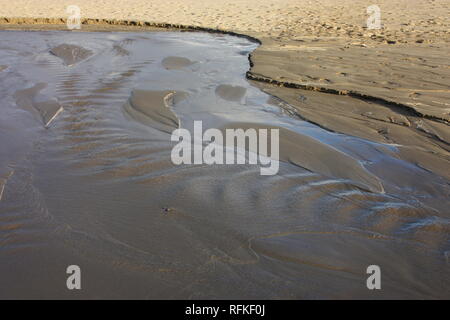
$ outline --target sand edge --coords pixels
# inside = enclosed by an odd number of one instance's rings
[[[83,26],[88,27],[85,32],[100,31],[153,31],[157,30],[203,32],[229,35],[247,39],[260,45],[264,44],[264,41],[255,36],[222,29],[180,24],[150,22],[152,21],[136,20],[102,19],[98,18],[85,18],[81,20]],[[412,107],[405,104],[352,90],[335,89],[331,87],[325,87],[313,85],[307,85],[295,82],[284,81],[276,80],[271,77],[254,73],[252,70],[255,64],[251,56],[258,50],[259,46],[248,56],[250,67],[246,74],[246,79],[271,84],[280,87],[308,90],[337,95],[345,95],[366,101],[370,101],[391,106],[399,107],[416,116],[439,122],[446,124],[450,124],[447,119],[428,114],[423,113]],[[40,31],[48,29],[72,31],[66,28],[67,18],[40,18],[18,17],[0,17],[0,30],[31,30]]]

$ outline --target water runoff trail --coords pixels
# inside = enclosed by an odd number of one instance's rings
[[[259,90],[245,79],[249,55],[258,45],[245,39],[225,35],[165,32],[143,33],[116,32],[112,33],[2,31],[0,35],[0,297],[41,298],[337,298],[448,298],[450,285],[449,258],[449,181],[399,158],[396,145],[382,144],[328,131],[294,116],[288,104]],[[194,164],[175,165],[171,160],[171,132],[178,128],[193,129],[194,121],[202,121],[203,130],[210,128],[279,128],[280,161],[278,174],[261,176],[259,164],[220,165]],[[75,264],[82,269],[82,290],[75,293],[66,289],[66,267]],[[366,286],[368,265],[379,265],[382,271],[382,290],[370,291]]]

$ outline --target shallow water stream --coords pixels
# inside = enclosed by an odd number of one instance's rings
[[[258,46],[246,39],[221,35],[164,32],[144,33],[24,32],[0,32],[0,275],[0,298],[9,298],[425,298],[448,298],[450,293],[449,250],[450,219],[449,205],[450,185],[448,180],[399,158],[395,145],[382,144],[327,131],[292,115],[286,103],[259,90],[245,79],[249,53]],[[202,120],[204,128],[280,128],[280,167],[277,175],[261,176],[259,165],[174,165],[171,160],[171,132],[178,127],[192,129],[194,121]],[[366,286],[366,267],[379,264],[383,273],[382,291],[369,291]],[[66,289],[66,267],[75,264],[82,269],[82,291],[73,292]]]

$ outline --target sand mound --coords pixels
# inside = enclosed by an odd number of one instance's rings
[[[170,133],[175,129],[179,128],[179,120],[175,113],[171,110],[171,106],[175,104],[187,96],[187,94],[182,92],[166,91],[156,91],[134,90],[125,106],[125,111],[134,119],[150,126],[164,132]]]
[[[70,66],[80,62],[90,57],[93,53],[89,50],[79,46],[67,44],[62,44],[58,46],[51,49],[50,53],[62,59],[65,65]]]
[[[62,106],[57,99],[53,98],[49,98],[45,96],[39,95],[39,92],[46,87],[46,83],[39,83],[32,87],[22,90],[15,92],[16,104],[20,107],[30,112],[40,119],[45,127],[48,127],[53,120],[64,110]]]
[[[168,70],[179,70],[189,66],[195,63],[195,62],[183,57],[175,57],[171,56],[164,59],[163,58],[162,65]]]
[[[216,94],[217,95],[223,99],[230,101],[239,101],[245,96],[246,92],[246,88],[238,86],[226,85],[220,85],[216,88],[215,92]]]

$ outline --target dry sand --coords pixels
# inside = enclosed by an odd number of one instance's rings
[[[365,38],[363,32],[367,17],[366,8],[374,3],[382,9],[382,21],[385,28],[383,34],[385,39],[414,41],[421,38],[427,43],[443,42],[449,35],[449,25],[450,3],[445,0],[428,1],[424,0],[399,0],[395,1],[383,0],[374,1],[356,0],[229,0],[222,1],[208,0],[181,0],[175,1],[141,0],[104,0],[95,2],[84,0],[44,0],[40,1],[28,0],[7,1],[1,0],[0,16],[7,17],[59,18],[68,16],[65,10],[68,5],[78,5],[81,9],[82,17],[91,18],[133,20],[190,25],[263,35],[275,38],[290,39],[305,36],[338,36],[356,38]]]

